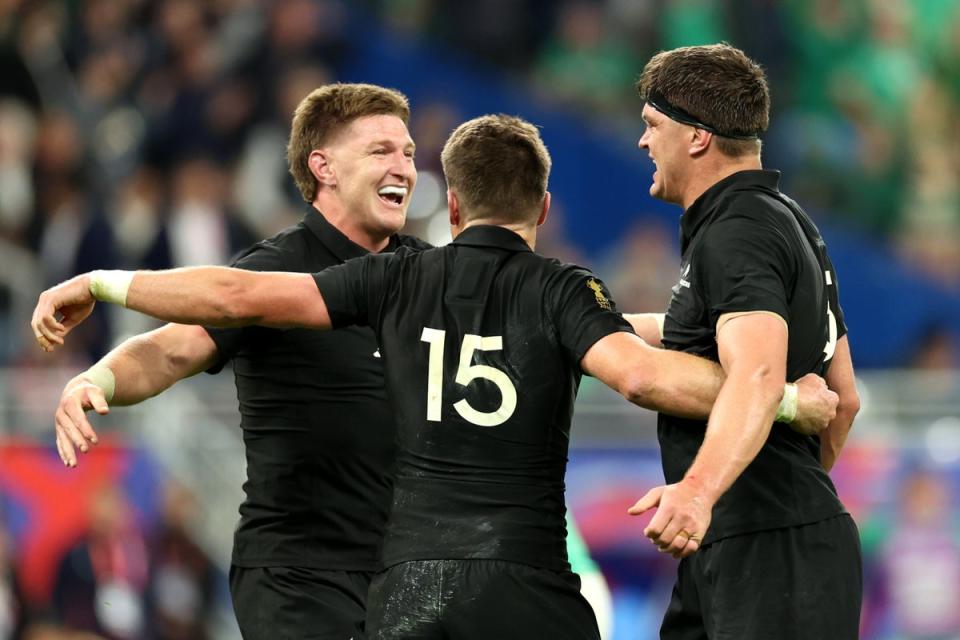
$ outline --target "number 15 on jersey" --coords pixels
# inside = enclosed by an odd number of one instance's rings
[[[476,379],[484,379],[493,383],[499,390],[501,398],[500,406],[496,410],[489,412],[478,411],[470,405],[465,398],[454,403],[453,407],[461,417],[472,424],[487,427],[497,426],[507,421],[515,413],[517,402],[517,394],[515,386],[503,371],[487,365],[472,365],[474,351],[500,351],[503,347],[502,336],[480,336],[466,333],[461,346],[459,363],[454,381],[459,385],[466,386]],[[424,328],[420,340],[429,344],[427,392],[427,420],[440,423],[442,414],[445,336],[446,330],[428,328]]]

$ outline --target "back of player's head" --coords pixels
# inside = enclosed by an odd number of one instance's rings
[[[456,193],[468,219],[490,218],[505,222],[526,222],[539,216],[546,191],[551,165],[551,159],[536,127],[520,118],[501,114],[481,116],[466,122],[455,129],[446,142],[441,155],[442,164],[448,187]]]
[[[768,128],[770,103],[769,88],[764,72],[760,66],[739,49],[724,43],[711,45],[684,47],[658,53],[645,66],[637,85],[640,96],[654,108],[675,120],[704,128],[716,134],[715,140],[719,150],[730,157],[759,153],[759,136]]]
[[[296,108],[293,118],[290,137],[287,149],[288,166],[297,186],[306,202],[312,202],[316,194],[317,182],[308,165],[308,158],[313,150],[321,148],[340,130],[358,118],[380,115],[393,115],[398,117],[406,124],[410,116],[409,104],[406,96],[395,90],[368,84],[334,83],[317,88],[305,97]]]

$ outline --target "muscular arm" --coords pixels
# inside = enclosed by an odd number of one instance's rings
[[[580,363],[583,371],[597,378],[639,406],[689,418],[707,418],[723,384],[724,372],[716,363],[688,354],[655,348],[637,336],[626,332],[617,332],[600,339],[587,352]]]
[[[704,440],[694,461],[681,482],[652,489],[627,512],[636,516],[658,506],[657,512],[644,532],[660,549],[681,558],[696,552],[709,527],[713,505],[757,455],[769,434],[778,403],[782,397],[786,370],[788,328],[781,317],[768,313],[760,312],[744,314],[724,314],[717,323],[717,336],[720,361],[727,375],[710,416]]]
[[[91,369],[79,374],[68,382],[63,391],[55,416],[57,446],[65,465],[76,466],[75,446],[85,453],[98,437],[84,414],[92,409],[102,414],[108,413],[108,399],[96,376],[90,373],[97,369],[108,369],[116,383],[109,404],[122,406],[135,404],[160,393],[181,379],[191,376],[212,366],[217,356],[217,348],[207,332],[201,327],[171,324],[147,333],[128,339],[106,355]]]
[[[821,434],[821,462],[827,471],[831,470],[839,456],[860,407],[860,399],[856,387],[854,373],[848,340],[846,335],[838,340],[832,361],[826,375],[826,380],[829,387],[840,396],[836,416]]]
[[[603,382],[637,405],[684,418],[706,419],[714,405],[726,377],[723,369],[716,363],[696,356],[652,347],[636,336],[622,331],[607,336],[596,342],[587,352],[581,362],[582,370]],[[834,420],[837,398],[822,379],[811,373],[797,381],[798,403],[796,418],[787,426],[804,435],[817,435]]]
[[[220,267],[197,267],[165,271],[137,272],[131,283],[126,302],[127,307],[167,321],[225,327],[255,324],[276,327],[295,326],[330,329],[330,320],[323,299],[311,275],[298,273],[258,272]]]
[[[199,326],[169,324],[153,331],[129,338],[102,358],[99,364],[105,365],[113,371],[116,382],[111,404],[115,406],[127,406],[139,403],[164,391],[180,380],[197,374],[211,367],[217,359],[217,348],[207,331]]]
[[[750,313],[734,317],[722,316],[718,321],[717,335],[719,358],[727,376],[710,417],[704,441],[684,480],[700,490],[712,505],[732,484],[758,453],[769,435],[778,404],[782,397],[785,378],[788,334],[786,323],[778,316],[768,313]]]
[[[98,287],[98,299],[91,293],[91,274],[83,274],[43,292],[34,311],[32,326],[39,342],[46,350],[63,343],[64,336],[89,315],[96,300],[121,301],[127,307],[163,320],[187,324],[228,327],[256,324],[275,327],[300,327],[330,329],[331,323],[325,302],[310,274],[273,272],[257,272],[221,267],[193,267],[162,271],[104,272],[113,278],[118,274],[132,278],[128,286],[120,287],[124,295],[116,294],[117,287]]]

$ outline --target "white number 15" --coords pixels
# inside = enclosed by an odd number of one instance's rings
[[[498,409],[491,412],[482,412],[475,409],[463,398],[452,406],[462,418],[475,425],[489,427],[497,426],[507,421],[514,413],[517,403],[517,392],[509,377],[502,371],[490,366],[472,364],[474,351],[502,351],[502,336],[493,336],[483,337],[467,333],[463,339],[455,382],[465,386],[475,379],[480,378],[488,380],[497,386],[501,395],[501,403]],[[420,340],[429,344],[427,399],[427,420],[441,422],[441,414],[445,337],[445,330],[424,328]]]

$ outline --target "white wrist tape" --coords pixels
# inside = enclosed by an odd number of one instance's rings
[[[112,399],[115,391],[115,376],[112,370],[105,365],[97,364],[86,371],[84,375],[90,382],[101,389],[104,393],[105,398],[109,403]]]
[[[97,270],[90,273],[90,283],[89,287],[91,294],[97,300],[126,306],[126,301],[129,288],[135,273],[134,271],[111,270]]]
[[[662,339],[664,334],[665,314],[652,314],[657,324],[660,338]]]
[[[796,384],[792,383],[787,383],[784,388],[783,397],[777,409],[775,421],[779,422],[790,423],[795,419],[798,407],[798,389]]]

